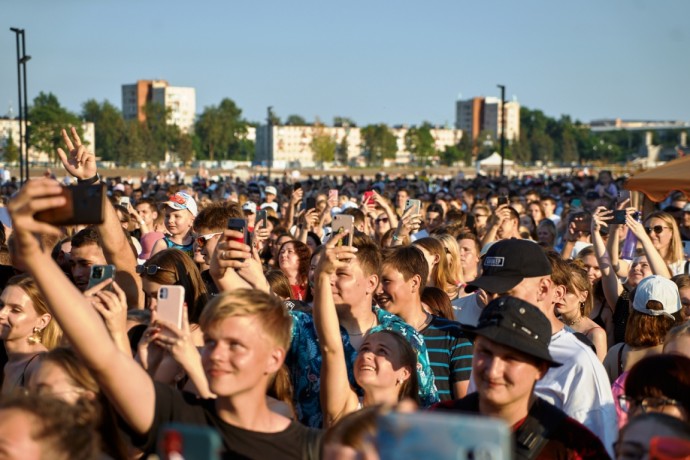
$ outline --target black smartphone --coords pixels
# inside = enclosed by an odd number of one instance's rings
[[[62,195],[66,197],[67,201],[65,205],[36,213],[35,218],[40,221],[56,225],[95,225],[102,224],[104,220],[104,214],[106,195],[104,183],[94,185],[76,185],[63,187],[62,191]]]
[[[90,275],[88,283],[87,290],[93,287],[107,279],[114,279],[116,269],[114,265],[108,264],[110,265],[92,265],[90,268]],[[110,284],[103,289],[105,290],[112,291],[112,284]]]
[[[626,221],[626,210],[615,210],[613,213],[613,218],[610,222],[611,224],[620,225],[624,225]],[[640,215],[639,211],[632,214],[633,219],[638,220]]]
[[[508,196],[504,195],[500,195],[498,198],[497,204],[498,206],[505,205],[509,204],[509,200]]]
[[[245,236],[242,238],[232,238],[232,240],[240,242],[251,246],[251,239],[247,224],[247,220],[242,218],[230,218],[228,221],[227,228],[233,230],[240,232]]]
[[[267,210],[263,209],[257,212],[255,227],[257,227],[260,222],[262,223],[262,228],[267,228]]]
[[[316,206],[316,199],[313,197],[305,197],[303,201],[303,206],[305,210],[309,210],[315,208]]]

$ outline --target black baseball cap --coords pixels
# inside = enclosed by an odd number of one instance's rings
[[[508,347],[545,362],[551,367],[557,367],[563,364],[553,360],[548,349],[550,343],[552,330],[551,324],[544,314],[535,306],[516,297],[506,296],[494,300],[483,310],[479,318],[477,326],[462,326],[465,333],[472,340],[478,335],[501,345]]]
[[[507,292],[516,286],[525,278],[536,277],[550,275],[552,271],[551,265],[542,248],[533,241],[521,239],[511,238],[493,243],[482,259],[482,275],[468,284],[466,291],[471,292],[480,288],[489,293],[498,294]]]

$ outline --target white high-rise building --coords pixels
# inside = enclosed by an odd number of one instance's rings
[[[478,137],[481,131],[488,131],[494,134],[496,139],[500,138],[502,129],[502,118],[501,103],[500,98],[490,97],[476,97],[468,100],[458,100],[456,103],[456,127],[471,136],[473,141]],[[507,101],[504,108],[505,116],[505,127],[506,131],[505,136],[508,141],[518,140],[520,131],[520,104],[516,101]]]

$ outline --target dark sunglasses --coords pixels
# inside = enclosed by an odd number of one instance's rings
[[[388,222],[389,220],[389,218],[387,217],[382,217],[384,218],[379,218],[375,219],[375,223]]]
[[[651,234],[652,230],[657,235],[662,233],[664,228],[669,228],[670,230],[670,227],[666,227],[661,225],[656,225],[652,227],[644,227],[645,230],[647,234]]]
[[[138,265],[136,268],[136,272],[141,275],[142,274],[150,275],[151,276],[155,275],[159,271],[164,271],[174,273],[174,270],[166,269],[156,265]]]
[[[216,232],[212,233],[201,235],[196,238],[196,242],[198,246],[200,249],[205,247],[206,243],[214,236],[222,234],[222,232]]]

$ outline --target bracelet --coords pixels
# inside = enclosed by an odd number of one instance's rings
[[[100,177],[98,173],[96,173],[93,177],[85,179],[77,179],[77,183],[80,185],[92,185],[100,181]]]
[[[400,241],[401,239],[397,234],[393,234],[392,237],[392,241]]]

